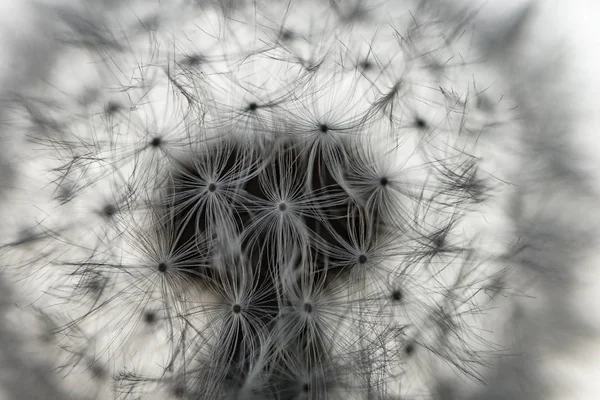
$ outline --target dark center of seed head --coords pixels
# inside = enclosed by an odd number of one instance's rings
[[[363,254],[361,254],[358,258],[359,265],[360,264],[365,264],[367,261],[367,256]]]
[[[302,386],[302,391],[306,393],[308,393],[310,389],[309,385],[308,383],[304,383]]]
[[[426,128],[427,124],[425,120],[423,118],[419,117],[418,116],[415,120],[415,124],[418,128],[422,129]]]
[[[402,293],[398,290],[394,290],[392,293],[392,298],[394,301],[398,301],[402,300]]]
[[[313,309],[313,308],[312,304],[308,303],[305,303],[304,306],[304,310],[308,313],[312,313]]]
[[[322,124],[319,126],[319,130],[323,133],[324,133],[328,132],[329,128],[326,124]]]
[[[211,192],[215,192],[217,188],[217,185],[214,183],[210,183],[207,188]]]
[[[250,104],[249,102],[248,109],[250,111],[256,111],[258,107],[257,103],[255,102],[251,102]]]
[[[387,177],[381,177],[380,180],[380,185],[385,187],[386,186],[387,186],[389,182]]]
[[[241,311],[241,306],[239,304],[235,304],[232,306],[232,310],[235,314],[239,314]]]
[[[163,262],[162,262],[158,264],[158,271],[161,272],[165,272],[167,269],[167,264]]]
[[[280,202],[278,205],[278,209],[282,212],[286,211],[287,207],[287,204],[283,202]]]

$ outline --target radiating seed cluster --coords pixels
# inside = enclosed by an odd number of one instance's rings
[[[518,168],[519,127],[515,108],[492,67],[485,64],[472,44],[467,22],[442,13],[428,2],[308,2],[269,2],[133,2],[130,7],[105,8],[101,14],[56,8],[61,54],[44,85],[11,98],[15,147],[28,149],[13,160],[19,172],[2,229],[4,274],[11,279],[30,320],[11,319],[14,324],[27,323],[32,335],[47,338],[38,344],[72,393],[82,397],[132,399],[356,399],[429,398],[447,380],[483,381],[487,366],[506,351],[494,329],[501,324],[494,312],[510,274],[504,257],[515,240],[505,210],[511,176]]]

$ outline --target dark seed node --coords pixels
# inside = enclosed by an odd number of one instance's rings
[[[182,398],[185,394],[186,390],[184,386],[182,385],[178,385],[173,388],[173,393],[175,397]]]
[[[443,234],[436,234],[432,240],[433,244],[437,249],[441,249],[444,247],[445,243],[445,238]]]
[[[158,264],[158,271],[161,272],[165,272],[167,269],[167,264],[163,262],[162,262]]]
[[[425,129],[427,126],[427,122],[423,119],[419,117],[418,116],[415,120],[415,125],[420,129]]]
[[[327,133],[329,129],[329,128],[326,124],[323,124],[319,125],[319,130],[323,133]]]
[[[156,320],[156,315],[155,313],[151,311],[148,311],[144,313],[144,322],[146,322],[148,324],[153,324]]]
[[[94,279],[87,283],[86,288],[90,290],[92,292],[98,292],[102,289],[103,285],[103,283],[100,278],[94,278]]]
[[[93,363],[90,367],[90,370],[94,378],[102,379],[102,378],[106,377],[106,371],[102,366],[97,363]]]
[[[359,265],[360,264],[365,264],[367,261],[367,256],[363,254],[361,254],[358,258]]]
[[[395,290],[392,292],[392,296],[391,296],[393,301],[397,301],[397,302],[402,300],[402,294],[399,290]]]
[[[117,210],[116,206],[109,204],[110,205],[106,205],[103,210],[104,215],[108,217],[111,217],[116,214]]]
[[[117,112],[121,109],[121,105],[117,103],[110,101],[106,106],[106,112],[109,114],[113,114]]]
[[[151,146],[157,148],[155,147],[159,147],[162,143],[162,141],[160,137],[154,137],[150,143]]]
[[[258,107],[257,103],[256,102],[253,102],[249,103],[249,104],[247,108],[250,111],[256,111]]]
[[[241,307],[239,304],[234,304],[232,308],[232,310],[235,314],[239,314],[240,313],[242,308]]]
[[[287,206],[286,203],[282,202],[280,204],[279,202],[278,209],[282,212],[283,212],[287,210]]]
[[[360,68],[365,71],[370,70],[373,68],[373,64],[368,60],[364,60],[360,62],[359,65]]]
[[[308,303],[305,303],[304,306],[304,310],[308,313],[312,313],[313,309],[313,308],[312,304]]]
[[[208,188],[209,192],[215,192],[217,188],[217,185],[214,183],[210,183],[207,188]]]
[[[186,58],[185,63],[190,66],[201,64],[203,62],[203,58],[201,55],[197,54],[195,55],[191,55]]]
[[[406,345],[405,350],[406,355],[412,355],[415,351],[415,345],[413,343],[409,343],[411,344]]]
[[[380,185],[384,187],[388,185],[389,182],[387,177],[381,177],[380,180]]]

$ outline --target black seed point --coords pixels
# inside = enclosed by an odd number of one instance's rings
[[[368,60],[366,59],[358,63],[358,65],[361,69],[365,71],[370,70],[373,68],[373,64]]]
[[[183,398],[183,395],[184,397],[186,391],[184,386],[182,385],[177,385],[173,390],[174,397],[175,396],[179,398]]]
[[[287,209],[287,204],[283,202],[280,202],[278,206],[278,209],[282,212],[286,211]]]
[[[217,188],[217,185],[214,183],[210,183],[207,188],[208,188],[209,193],[210,192],[215,192]]]
[[[154,137],[150,143],[151,146],[157,148],[155,147],[159,147],[162,143],[162,141],[160,137]]]
[[[387,177],[381,177],[380,180],[380,185],[384,187],[388,185],[389,181]]]
[[[308,383],[304,383],[302,386],[302,391],[306,393],[308,393],[310,389],[310,387]]]
[[[232,311],[236,314],[239,314],[240,313],[242,309],[240,305],[238,304],[234,304],[232,307]]]
[[[158,264],[158,271],[161,272],[165,272],[167,269],[167,264],[163,262],[162,262]]]
[[[146,322],[148,324],[153,324],[155,321],[156,323],[156,315],[155,313],[151,311],[148,311],[144,313],[144,322]]]
[[[197,54],[193,55],[191,55],[187,57],[186,58],[185,63],[190,66],[196,65],[200,64],[203,60],[203,58],[201,55]]]
[[[103,212],[106,217],[112,217],[115,213],[116,215],[117,209],[115,205],[109,204],[110,205],[106,205],[103,209]]]
[[[106,377],[106,371],[102,366],[97,363],[94,363],[90,366],[90,370],[94,378],[96,378],[101,379]]]
[[[258,107],[258,104],[256,102],[253,102],[249,103],[249,104],[247,108],[250,111],[256,111]]]
[[[283,30],[285,31],[281,32],[281,39],[285,41],[292,39],[294,37],[294,33],[293,32],[288,30]]]
[[[97,292],[101,290],[102,288],[102,283],[100,278],[96,278],[87,283],[86,288],[90,290],[92,292]]]
[[[106,112],[109,114],[113,114],[117,112],[121,109],[121,105],[115,102],[110,101],[106,106]]]
[[[445,243],[445,235],[441,233],[437,234],[432,238],[433,245],[438,249],[440,249],[444,247]]]
[[[367,256],[363,254],[361,254],[358,258],[359,265],[360,264],[365,264],[367,261]]]
[[[329,127],[325,124],[320,124],[319,127],[320,132],[325,133],[327,133],[329,129]]]
[[[304,310],[308,313],[312,313],[313,309],[313,308],[312,304],[308,303],[305,303],[304,306]]]
[[[427,123],[423,118],[419,117],[418,116],[415,120],[415,125],[420,129],[424,129],[427,127]]]
[[[402,300],[402,294],[400,290],[394,290],[391,296],[393,301],[397,301],[398,302]]]
[[[404,350],[405,350],[405,354],[409,356],[413,354],[415,354],[414,353],[416,349],[414,344],[412,343],[408,343],[410,344],[407,344]]]

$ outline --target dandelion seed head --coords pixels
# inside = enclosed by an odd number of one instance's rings
[[[503,89],[496,89],[493,68],[477,64],[478,50],[471,47],[468,25],[439,15],[429,4],[413,2],[328,2],[256,3],[220,1],[179,2],[174,0],[135,15],[118,16],[119,5],[105,15],[66,13],[61,15],[65,51],[52,69],[45,92],[55,101],[22,101],[18,123],[41,160],[27,160],[28,176],[12,194],[14,204],[40,190],[45,193],[5,228],[13,239],[15,226],[34,225],[41,233],[7,243],[6,265],[27,302],[47,305],[58,318],[62,371],[83,369],[80,358],[103,367],[102,380],[122,398],[146,398],[155,389],[159,396],[206,399],[263,398],[383,398],[432,394],[440,365],[450,365],[462,374],[477,377],[492,341],[477,339],[484,309],[493,308],[480,294],[503,269],[500,259],[515,236],[502,216],[495,218],[504,236],[495,242],[484,208],[502,214],[510,173],[495,178],[507,158],[495,154],[520,144],[512,128],[514,109],[505,105]],[[484,92],[489,104],[477,103],[484,83],[494,87]],[[487,129],[508,134],[505,145]]]

